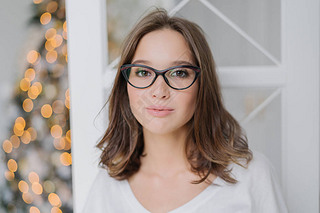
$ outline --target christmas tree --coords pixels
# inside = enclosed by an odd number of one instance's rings
[[[32,213],[45,212],[72,212],[72,204],[71,151],[71,135],[69,121],[69,95],[67,75],[67,27],[65,19],[65,7],[64,0],[35,0],[33,5],[35,13],[32,24],[41,26],[39,33],[43,34],[43,39],[37,48],[29,51],[26,56],[28,64],[24,72],[17,81],[14,97],[14,100],[18,110],[16,119],[12,121],[12,129],[2,144],[3,160],[7,167],[4,175],[7,183],[0,185],[0,212],[28,212]]]

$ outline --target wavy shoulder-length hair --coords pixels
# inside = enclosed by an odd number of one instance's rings
[[[131,62],[139,42],[143,36],[150,32],[163,29],[170,29],[179,32],[185,39],[189,46],[194,60],[201,70],[199,78],[199,88],[196,101],[196,108],[193,116],[188,123],[190,128],[189,135],[190,140],[186,141],[185,149],[186,155],[191,166],[191,171],[199,175],[199,180],[192,181],[195,183],[200,183],[206,180],[209,175],[213,174],[218,176],[227,182],[232,183],[238,182],[231,175],[227,165],[233,162],[245,168],[252,158],[252,154],[248,147],[247,139],[238,123],[228,112],[223,105],[221,92],[215,68],[215,63],[210,49],[203,32],[199,26],[194,23],[182,18],[176,17],[170,17],[164,9],[156,9],[147,15],[139,21],[128,35],[123,44],[119,65],[113,88],[109,100],[109,125],[102,139],[96,146],[102,150],[100,165],[108,170],[110,176],[120,180],[127,179],[139,170],[141,163],[140,158],[144,156],[144,144],[142,128],[131,112],[127,91],[127,83],[120,71],[120,65],[132,63]]]

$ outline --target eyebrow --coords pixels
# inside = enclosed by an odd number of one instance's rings
[[[182,60],[176,60],[177,61],[173,61],[171,64],[172,66],[185,65],[195,66],[194,64],[188,61]],[[134,61],[133,60],[132,64],[142,64],[151,65],[152,63],[150,61],[146,60],[139,59]]]

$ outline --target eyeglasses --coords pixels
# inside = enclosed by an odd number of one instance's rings
[[[200,73],[200,68],[195,66],[184,65],[171,67],[163,70],[157,70],[151,67],[145,65],[135,64],[126,64],[122,65],[120,69],[124,77],[128,83],[132,86],[136,88],[143,89],[148,87],[152,85],[156,80],[159,75],[163,76],[164,79],[168,86],[174,89],[179,90],[183,90],[188,88],[192,86],[195,81]]]

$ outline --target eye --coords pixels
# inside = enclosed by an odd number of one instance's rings
[[[179,68],[181,69],[175,69],[168,72],[170,72],[169,76],[172,77],[185,78],[189,77],[189,72],[186,70]]]
[[[142,69],[137,69],[139,70],[135,71],[135,75],[138,77],[147,77],[152,75],[151,71],[144,69],[140,68]]]

